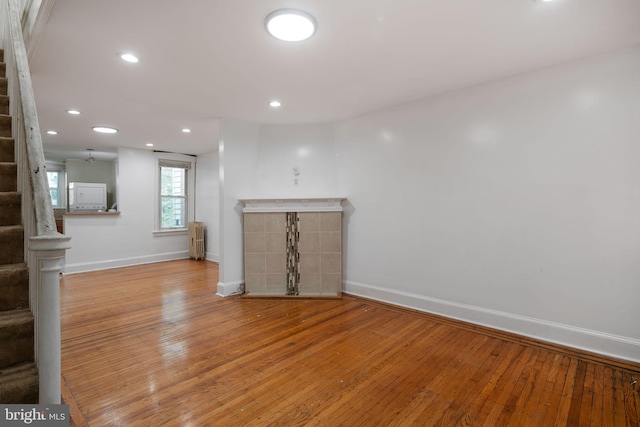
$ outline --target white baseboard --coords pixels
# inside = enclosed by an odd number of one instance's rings
[[[220,296],[225,297],[241,293],[241,286],[245,282],[241,281],[235,281],[231,282],[224,283],[222,282],[218,282],[217,287],[217,295]]]
[[[205,255],[205,259],[209,261],[213,261],[214,262],[219,263],[219,254],[217,254],[210,252],[206,252]]]
[[[118,259],[97,261],[85,263],[67,264],[63,266],[63,271],[65,274],[69,274],[92,271],[139,265],[166,261],[189,258],[189,251],[177,251],[179,252],[174,252],[150,255]]]
[[[485,308],[384,288],[346,280],[343,291],[347,293],[421,311],[427,312],[500,330],[608,356],[640,363],[640,340],[586,329],[572,326]]]

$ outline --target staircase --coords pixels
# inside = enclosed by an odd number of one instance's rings
[[[9,113],[9,98],[7,94],[7,79],[5,75],[4,51],[0,50],[0,344],[0,404],[38,403],[38,372],[34,362],[34,319],[29,308],[29,288],[28,271],[24,256],[24,228],[22,224],[21,195],[17,190],[17,166],[15,162],[14,143],[12,136],[12,119]]]

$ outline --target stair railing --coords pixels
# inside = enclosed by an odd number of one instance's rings
[[[35,319],[35,359],[39,373],[39,403],[44,404],[59,404],[61,400],[60,302],[59,285],[60,264],[71,239],[57,232],[51,197],[49,192],[43,148],[21,22],[24,3],[18,0],[7,0],[4,7],[3,25],[4,31],[3,41],[9,86],[8,90],[12,120],[12,133],[15,143],[15,155],[18,168],[18,189],[22,194],[22,215],[25,234],[25,257],[29,270],[30,307]]]

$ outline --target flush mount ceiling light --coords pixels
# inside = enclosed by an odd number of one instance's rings
[[[146,143],[146,146],[148,147],[152,147],[155,145],[152,143]]]
[[[92,129],[96,132],[100,133],[113,134],[118,132],[118,130],[114,128],[102,126],[94,126]]]
[[[309,14],[303,11],[295,9],[280,9],[270,13],[265,19],[265,27],[268,33],[280,40],[293,42],[306,40],[315,34],[317,26],[315,19]]]
[[[71,115],[79,115],[80,113],[80,111],[72,109],[68,110],[67,109],[67,113]]]
[[[190,133],[191,131],[191,129],[187,128],[183,128],[181,131],[184,133]]]
[[[57,131],[53,130],[49,130],[48,129],[47,134],[52,135],[57,135],[58,133]]]
[[[281,102],[277,100],[274,100],[269,103],[270,106],[276,108],[281,106]]]
[[[133,54],[129,53],[120,53],[119,56],[122,60],[127,61],[125,62],[135,63],[139,62],[139,58]]]

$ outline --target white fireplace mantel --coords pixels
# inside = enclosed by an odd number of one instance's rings
[[[344,197],[327,197],[319,198],[250,198],[238,199],[244,204],[243,213],[253,212],[339,212],[343,211],[342,202],[347,199]]]

